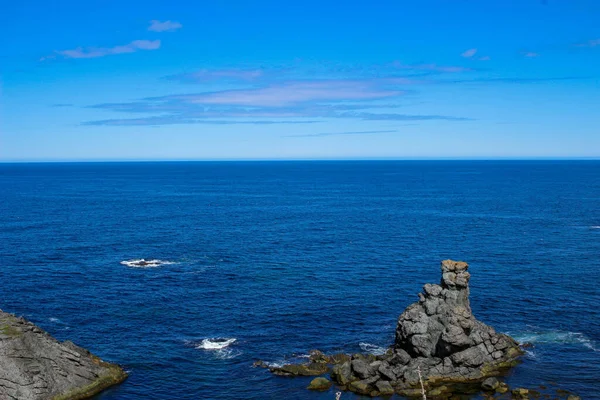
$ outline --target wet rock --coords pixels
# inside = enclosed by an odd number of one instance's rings
[[[493,377],[485,379],[482,383],[481,388],[486,391],[494,391],[500,386],[500,382],[495,378]]]
[[[307,389],[312,390],[321,391],[325,391],[329,389],[332,385],[332,382],[327,379],[322,377],[319,377],[312,380],[307,388]]]
[[[26,320],[0,310],[0,399],[37,400],[56,399],[67,400],[82,399],[90,397],[113,385],[120,383],[126,379],[127,375],[119,366],[105,362],[88,351],[70,342],[59,342],[44,331]]]
[[[378,381],[375,386],[380,395],[385,396],[390,396],[394,394],[394,390],[390,382],[386,381]]]
[[[529,398],[529,390],[525,388],[515,388],[517,389],[513,389],[511,392],[513,399],[522,399],[524,400]]]
[[[336,364],[333,368],[331,376],[332,376],[332,379],[341,385],[345,386],[349,384],[353,379],[350,361],[347,361],[341,364]]]
[[[328,364],[323,363],[319,363],[311,362],[307,364],[290,364],[284,365],[280,367],[270,367],[269,369],[273,374],[281,376],[316,376],[326,374],[329,370]]]
[[[364,381],[352,381],[349,386],[349,390],[358,394],[367,395],[369,395],[373,390],[369,383],[368,383]]]
[[[509,388],[507,384],[502,382],[500,382],[498,387],[496,388],[496,392],[500,394],[504,394],[504,393],[508,392]]]

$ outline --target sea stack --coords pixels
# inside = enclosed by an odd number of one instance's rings
[[[491,327],[477,320],[472,314],[469,301],[469,280],[468,263],[446,260],[441,263],[442,280],[440,284],[425,284],[423,292],[419,296],[419,301],[408,306],[398,319],[395,342],[385,354],[376,356],[368,354],[337,354],[329,356],[317,351],[312,351],[308,363],[300,365],[287,365],[269,368],[274,374],[288,376],[316,376],[331,371],[331,377],[340,389],[371,396],[389,395],[395,393],[405,396],[421,398],[423,389],[429,398],[445,399],[455,394],[478,392],[485,378],[501,375],[518,363],[518,358],[523,354],[517,342],[509,336],[497,332]]]
[[[469,280],[468,263],[446,260],[441,263],[442,280],[440,284],[426,284],[419,296],[419,301],[407,307],[398,320],[394,350],[397,359],[408,360],[404,368],[409,376],[404,376],[405,380],[411,383],[415,381],[413,374],[409,372],[419,367],[424,379],[431,377],[450,379],[455,378],[460,380],[481,379],[494,374],[498,368],[507,367],[522,353],[516,341],[505,334],[498,333],[491,327],[477,320],[472,313],[469,300]]]
[[[127,375],[119,366],[105,362],[84,349],[68,341],[61,343],[31,322],[0,310],[0,399],[15,400],[76,400],[89,398],[107,388],[125,380]]]

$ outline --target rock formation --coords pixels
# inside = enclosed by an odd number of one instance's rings
[[[400,358],[406,361],[410,357],[408,368],[420,365],[424,376],[440,376],[467,379],[479,379],[488,374],[489,370],[512,360],[521,353],[516,342],[507,335],[496,333],[494,329],[477,320],[472,314],[469,301],[469,282],[470,276],[467,263],[448,260],[442,262],[442,279],[440,285],[426,284],[423,291],[419,296],[419,301],[409,306],[401,315],[398,322],[394,347],[395,354],[401,354]]]
[[[500,375],[518,362],[518,358],[522,353],[517,342],[508,336],[497,332],[492,328],[477,320],[472,314],[469,301],[469,275],[467,263],[447,260],[442,262],[442,278],[440,284],[426,284],[417,302],[407,307],[398,320],[395,343],[383,356],[359,354],[344,357],[340,355],[328,356],[320,352],[313,352],[307,364],[269,368],[274,374],[290,376],[303,375],[320,375],[330,367],[332,380],[341,388],[365,395],[376,396],[396,393],[410,397],[421,397],[421,377],[427,394],[432,398],[445,398],[454,393],[466,393],[480,390],[482,381],[489,377]]]
[[[107,388],[123,381],[128,375],[117,365],[106,363],[86,350],[68,341],[61,343],[39,328],[26,320],[0,310],[0,399],[13,400],[76,400],[88,398]]]

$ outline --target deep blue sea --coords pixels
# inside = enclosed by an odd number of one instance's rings
[[[315,348],[328,352],[377,351],[392,344],[397,316],[411,303],[425,283],[440,281],[439,261],[447,258],[468,261],[472,275],[471,304],[477,318],[534,346],[508,379],[508,384],[532,387],[557,384],[588,399],[600,399],[600,161],[317,161],[313,162],[203,162],[0,164],[0,308],[28,318],[61,340],[71,340],[107,360],[122,364],[131,376],[125,383],[100,395],[98,399],[334,399],[334,392],[315,393],[304,390],[311,378],[283,379],[251,365],[258,358],[275,364],[298,358]],[[142,268],[125,265],[129,260],[161,260],[158,266]],[[342,400],[359,398],[344,392]]]

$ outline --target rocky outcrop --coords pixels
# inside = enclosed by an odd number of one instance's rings
[[[76,400],[88,398],[111,386],[115,385],[126,379],[126,373],[117,365],[106,363],[86,350],[68,341],[60,343],[44,331],[26,320],[0,310],[0,399],[13,400]]]
[[[508,336],[497,332],[491,327],[477,320],[472,313],[469,300],[469,280],[468,263],[446,260],[441,263],[442,277],[440,285],[426,284],[423,289],[423,293],[419,294],[419,301],[411,305],[403,312],[398,321],[394,351],[404,360],[411,359],[405,364],[407,369],[413,369],[419,366],[424,376],[465,379],[480,379],[493,374],[494,370],[510,365],[521,353],[517,342]]]
[[[329,357],[319,352],[313,352],[308,364],[303,364],[305,368],[315,372],[325,370],[330,371],[332,380],[342,389],[369,396],[389,395],[395,393],[409,397],[421,397],[421,383],[431,398],[446,398],[453,393],[470,393],[482,390],[481,384],[486,378],[500,375],[518,362],[518,357],[523,354],[516,341],[479,321],[472,314],[469,301],[469,275],[467,263],[445,260],[441,266],[442,278],[440,284],[426,284],[417,302],[407,307],[398,320],[395,342],[384,355],[378,356],[359,354],[343,357],[339,355]],[[305,374],[286,374],[294,367],[286,366],[270,369],[275,374],[292,376]],[[483,386],[489,391],[490,382]],[[500,383],[491,390],[501,388]]]

